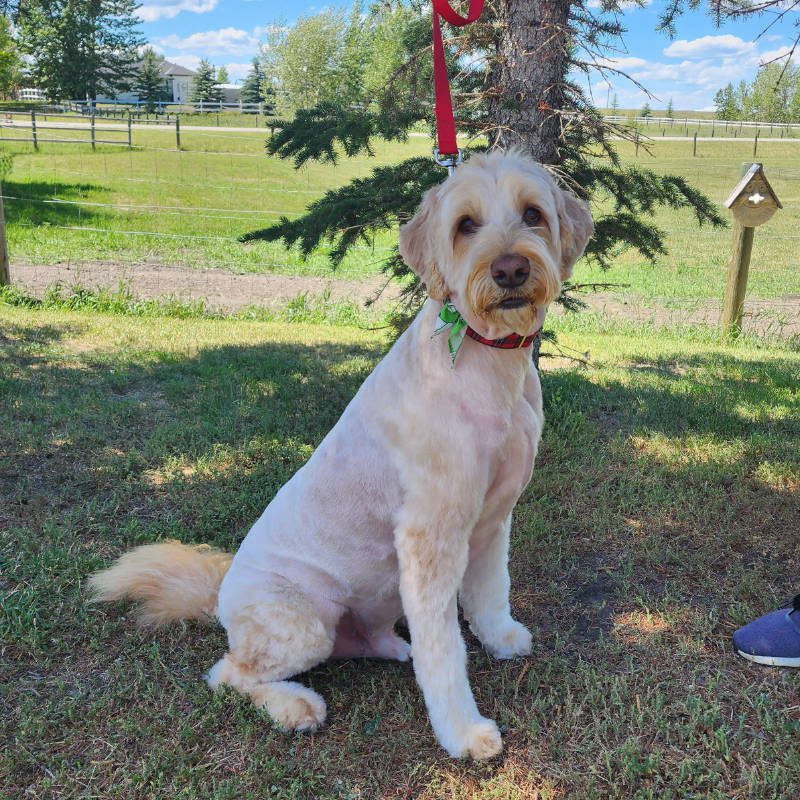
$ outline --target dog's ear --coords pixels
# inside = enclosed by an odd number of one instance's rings
[[[561,202],[558,203],[559,211],[560,240],[562,257],[560,266],[561,280],[565,280],[571,276],[573,267],[584,251],[586,246],[594,231],[594,224],[587,205],[574,196],[571,192],[559,189]]]
[[[435,264],[434,247],[435,230],[433,228],[433,221],[437,204],[437,186],[427,191],[417,212],[413,218],[399,228],[399,252],[406,263],[418,276],[426,286],[429,296],[435,300],[445,300],[450,293]]]

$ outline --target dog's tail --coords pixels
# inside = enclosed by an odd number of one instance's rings
[[[188,546],[175,541],[142,546],[123,555],[109,568],[91,575],[87,582],[93,602],[115,601],[126,597],[143,602],[135,611],[139,624],[158,628],[174,621],[191,619],[209,622],[215,615],[220,584],[232,561],[231,555],[205,545]]]

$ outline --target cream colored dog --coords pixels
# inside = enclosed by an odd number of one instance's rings
[[[402,257],[426,284],[430,296],[415,320],[365,382],[313,456],[278,493],[249,532],[235,556],[171,542],[140,547],[89,580],[96,599],[107,600],[128,596],[144,601],[140,614],[145,623],[162,624],[179,618],[218,618],[228,633],[229,651],[206,676],[212,689],[224,683],[248,695],[285,730],[314,730],[325,721],[326,704],[316,692],[288,679],[331,657],[412,658],[437,739],[452,756],[485,759],[503,748],[496,723],[480,715],[468,683],[465,646],[459,630],[457,600],[475,635],[493,656],[504,659],[528,654],[532,634],[510,615],[508,557],[512,508],[529,480],[543,424],[540,383],[528,349],[499,349],[465,337],[453,366],[446,335],[432,336],[444,299],[449,298],[474,331],[488,339],[535,332],[594,229],[586,206],[558,187],[544,169],[518,153],[477,155],[425,195],[417,215],[399,231]],[[412,646],[393,631],[402,615],[406,617]]]

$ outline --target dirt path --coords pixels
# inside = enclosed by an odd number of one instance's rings
[[[201,270],[147,263],[125,264],[110,262],[83,262],[48,266],[18,263],[11,266],[12,283],[24,286],[37,296],[42,296],[47,287],[59,282],[67,286],[79,284],[84,287],[116,289],[123,280],[134,296],[148,300],[169,295],[188,300],[204,298],[212,309],[234,313],[250,305],[280,307],[304,292],[318,296],[328,291],[333,300],[348,300],[362,304],[373,298],[385,282],[378,276],[357,281],[272,274],[238,274],[220,270]],[[654,322],[660,325],[701,324],[718,325],[722,301],[687,300],[678,308],[643,303],[612,293],[594,293],[584,297],[590,308],[616,319]],[[751,300],[746,303],[744,326],[746,330],[762,334],[769,333],[782,336],[800,336],[800,295],[790,295],[774,300]],[[397,296],[397,290],[390,286],[377,301],[377,308],[390,308]],[[564,313],[555,307],[553,313]]]

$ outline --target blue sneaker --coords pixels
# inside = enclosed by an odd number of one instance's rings
[[[758,664],[787,667],[800,667],[800,594],[794,598],[791,606],[771,612],[751,622],[734,632],[733,637],[734,646],[741,656]]]

